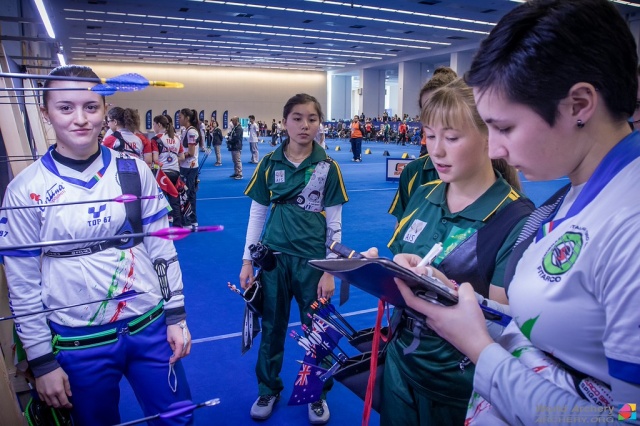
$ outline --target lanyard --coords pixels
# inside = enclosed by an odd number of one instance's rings
[[[537,232],[536,241],[538,241],[550,233],[562,223],[567,220],[575,216],[591,203],[610,181],[622,170],[633,161],[640,156],[640,132],[634,131],[615,146],[611,150],[603,159],[587,182],[574,203],[570,208],[565,217],[554,221],[553,219],[562,203],[559,203],[555,211],[551,214],[547,220],[543,222]]]

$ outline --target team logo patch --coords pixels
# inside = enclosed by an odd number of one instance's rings
[[[426,227],[427,223],[421,220],[415,219],[411,224],[409,228],[405,233],[403,240],[410,243],[415,243],[417,238],[424,229]]]
[[[552,275],[561,275],[570,270],[575,263],[579,256],[583,246],[583,238],[582,234],[573,232],[567,232],[557,240],[550,250],[546,254],[542,262],[542,267],[547,274]]]
[[[283,170],[276,170],[275,173],[275,183],[285,183],[285,171]]]

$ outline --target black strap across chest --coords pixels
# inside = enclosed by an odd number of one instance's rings
[[[474,233],[452,250],[437,267],[450,278],[458,282],[471,282],[475,291],[485,297],[489,296],[489,287],[495,270],[497,254],[516,225],[534,210],[534,205],[530,200],[519,198],[498,211],[484,226]]]

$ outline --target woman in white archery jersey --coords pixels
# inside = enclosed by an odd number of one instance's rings
[[[11,306],[17,315],[115,297],[130,289],[144,294],[126,301],[106,301],[17,319],[16,328],[35,376],[38,394],[49,406],[70,408],[75,425],[111,425],[119,423],[119,383],[123,375],[129,380],[146,416],[166,411],[172,403],[190,399],[190,391],[180,359],[190,353],[190,335],[186,324],[181,272],[173,242],[159,238],[131,238],[114,242],[102,239],[127,232],[150,232],[168,227],[167,204],[150,170],[142,160],[118,157],[116,152],[98,143],[98,134],[105,116],[105,98],[89,90],[96,83],[48,80],[45,86],[63,91],[45,91],[42,112],[56,133],[56,142],[45,155],[14,178],[7,188],[3,206],[26,208],[4,211],[0,223],[0,253],[4,256]],[[137,192],[144,195],[157,195],[154,199],[128,203],[104,202],[56,207],[55,203],[109,199]],[[31,249],[2,250],[2,246],[12,247],[46,241],[94,238],[96,242]],[[53,69],[51,76],[97,77],[89,67],[71,65]],[[176,417],[161,424],[182,425],[192,422],[187,417]]]
[[[508,295],[514,321],[507,331],[519,333],[573,376],[574,390],[544,378],[489,337],[473,291],[467,283],[459,288],[459,304],[447,309],[418,299],[403,283],[398,283],[409,305],[428,316],[427,324],[476,363],[474,390],[489,402],[504,424],[523,424],[556,423],[637,421],[635,406],[640,400],[640,346],[639,342],[640,264],[637,259],[640,230],[640,190],[636,182],[640,172],[640,133],[631,131],[627,121],[635,109],[638,80],[636,45],[625,21],[612,3],[605,0],[535,0],[524,3],[505,15],[482,44],[465,79],[473,88],[480,114],[489,127],[489,154],[494,158],[504,158],[531,180],[547,180],[568,176],[571,184],[532,214],[513,250],[514,265],[507,269]],[[609,388],[613,403],[594,400],[588,387],[583,388],[584,379],[594,378]],[[397,261],[411,267],[417,263],[415,258],[397,257]]]

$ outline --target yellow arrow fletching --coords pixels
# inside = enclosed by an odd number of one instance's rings
[[[170,88],[184,88],[184,84],[179,82],[161,81],[150,81],[149,84],[151,86],[163,87]]]

